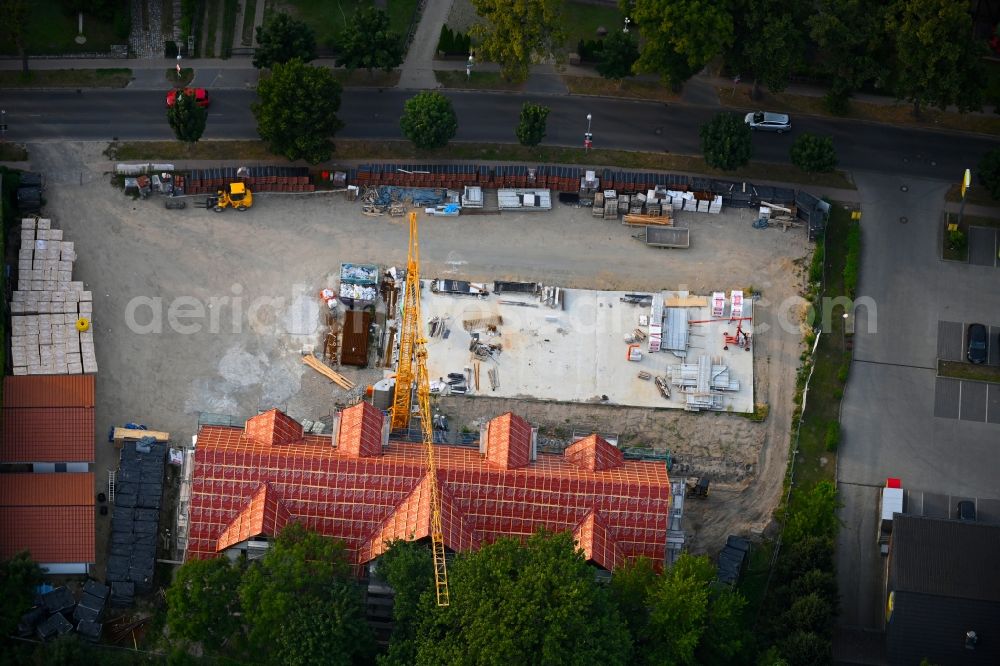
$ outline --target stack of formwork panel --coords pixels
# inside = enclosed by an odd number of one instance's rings
[[[17,287],[11,298],[11,358],[14,375],[43,374],[93,374],[98,371],[93,343],[92,320],[92,293],[84,289],[84,283],[72,280],[72,270],[76,255],[74,243],[63,239],[62,230],[52,228],[50,219],[26,218],[21,223],[21,246],[19,252]]]

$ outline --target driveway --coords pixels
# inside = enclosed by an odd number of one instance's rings
[[[977,386],[961,397],[952,386],[939,386],[935,365],[942,351],[947,358],[961,353],[961,328],[953,323],[977,321],[988,312],[1000,312],[1000,297],[995,273],[975,266],[955,264],[939,260],[939,227],[947,183],[868,173],[855,173],[863,206],[863,244],[860,294],[871,298],[875,307],[857,311],[854,361],[843,405],[838,479],[843,505],[841,516],[844,526],[838,539],[837,561],[842,599],[841,626],[859,631],[882,629],[881,588],[885,562],[876,554],[874,524],[878,490],[888,476],[900,477],[910,496],[976,497],[988,507],[999,495],[995,472],[1000,460],[1000,425],[986,421],[988,394]],[[964,407],[967,418],[956,418]],[[940,389],[942,403],[935,403]]]

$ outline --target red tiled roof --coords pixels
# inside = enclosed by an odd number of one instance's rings
[[[245,431],[248,438],[261,443],[270,445],[285,444],[298,441],[303,437],[303,430],[300,424],[275,408],[247,420],[245,427]]]
[[[363,401],[342,411],[340,417],[339,433],[337,443],[338,448],[344,453],[359,456],[377,456],[382,454],[382,433],[385,417],[382,412],[367,402]]]
[[[564,455],[567,460],[581,468],[593,471],[610,469],[621,465],[624,461],[624,456],[621,451],[596,434],[592,434],[575,442],[565,449]]]
[[[359,456],[331,447],[329,437],[307,435],[296,441],[273,446],[236,428],[203,425],[198,435],[189,514],[188,558],[216,557],[223,543],[252,530],[232,527],[247,522],[247,509],[265,482],[288,511],[289,518],[325,535],[343,540],[359,566],[380,553],[386,540],[419,538],[427,533],[429,505],[425,450],[421,444],[393,442],[378,456]],[[501,467],[469,447],[439,446],[435,449],[446,544],[455,551],[473,548],[502,536],[526,537],[541,528],[579,532],[596,561],[615,565],[643,554],[658,562],[663,561],[671,492],[665,464],[625,460],[614,469],[584,470],[558,455],[542,454],[530,462],[530,425],[510,413],[491,422],[490,431],[508,435],[506,461],[520,464]],[[592,525],[583,522],[593,513]]]
[[[239,514],[231,521],[229,526],[219,538],[216,550],[221,551],[233,545],[262,534],[277,534],[289,520],[289,512],[270,485],[266,482],[261,484],[259,489],[250,499]]]
[[[594,562],[610,571],[623,562],[621,550],[604,520],[596,510],[592,510],[574,529],[574,538],[579,546],[584,552],[586,559]]]
[[[31,407],[86,407],[93,408],[95,404],[95,379],[93,375],[21,375],[19,376],[5,376],[3,382],[3,407],[8,408]]]
[[[95,434],[94,409],[79,407],[21,407],[4,409],[3,440],[0,449],[0,463],[59,462],[93,462],[95,458]]]
[[[532,436],[530,424],[520,417],[509,412],[491,420],[488,425],[486,455],[487,459],[492,463],[504,469],[513,469],[526,466],[531,461],[531,440]]]
[[[0,559],[6,559],[23,550],[29,550],[34,560],[43,563],[94,563],[95,558],[94,473],[61,473],[57,474],[0,474]]]

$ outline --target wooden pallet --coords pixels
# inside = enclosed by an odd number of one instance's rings
[[[354,383],[339,373],[330,368],[312,354],[303,355],[303,362],[314,370],[323,375],[346,390],[350,390],[355,387]]]
[[[673,226],[673,219],[668,216],[633,214],[627,214],[623,216],[623,224],[637,226]]]

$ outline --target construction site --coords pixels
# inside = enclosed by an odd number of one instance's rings
[[[93,294],[93,315],[107,344],[98,348],[97,432],[136,421],[170,433],[170,446],[182,450],[183,464],[166,484],[161,528],[171,526],[170,556],[224,551],[267,531],[260,517],[294,516],[364,546],[379,531],[429,520],[434,506],[413,469],[390,483],[399,464],[427,468],[425,440],[436,442],[444,481],[437,495],[447,549],[459,550],[486,538],[489,506],[461,518],[447,506],[463,494],[469,468],[512,421],[532,434],[515,447],[526,460],[507,467],[555,478],[582,465],[596,482],[622,465],[656,471],[663,506],[651,527],[665,550],[669,499],[685,479],[711,479],[711,497],[684,505],[684,546],[696,552],[718,552],[729,535],[764,532],[781,489],[804,303],[799,299],[810,222],[795,219],[795,193],[768,190],[769,217],[755,194],[738,207],[733,196],[692,194],[692,182],[623,182],[614,198],[630,201],[611,218],[608,188],[579,173],[575,200],[536,171],[534,184],[490,170],[484,183],[462,186],[438,202],[411,197],[421,183],[363,183],[360,169],[349,173],[341,191],[309,191],[306,185],[275,193],[248,178],[253,207],[216,213],[190,204],[199,197],[129,198],[86,186],[102,176],[93,156],[81,155],[73,167],[85,178],[59,180],[59,148],[40,148],[40,162],[51,152],[53,178],[46,193],[53,224],[78,237],[76,271]],[[404,347],[410,227],[400,211],[419,215],[420,316],[414,334],[425,351],[428,407],[409,402],[413,423],[384,425],[368,410],[361,426],[374,475],[396,490],[374,504],[360,503],[336,530],[311,498],[296,498],[289,484],[336,472],[344,419],[360,401],[382,414],[398,414],[400,358],[416,358]],[[613,506],[581,505],[560,518],[512,514],[495,531],[518,534],[544,523],[619,538],[638,525],[608,524]],[[649,242],[646,228],[686,228],[689,242],[668,252]],[[98,486],[119,461],[115,446],[98,446],[95,469]],[[97,518],[98,574],[113,527]],[[598,492],[626,503],[647,496],[640,487]],[[300,452],[282,463],[266,452],[278,443]],[[256,415],[271,413],[271,434],[249,426]],[[224,471],[236,451],[248,472]],[[779,306],[792,313],[793,331],[778,323]],[[600,558],[630,557],[621,544]],[[201,173],[198,187],[218,187]],[[302,447],[331,451],[317,458]],[[181,300],[187,319],[176,322]]]

